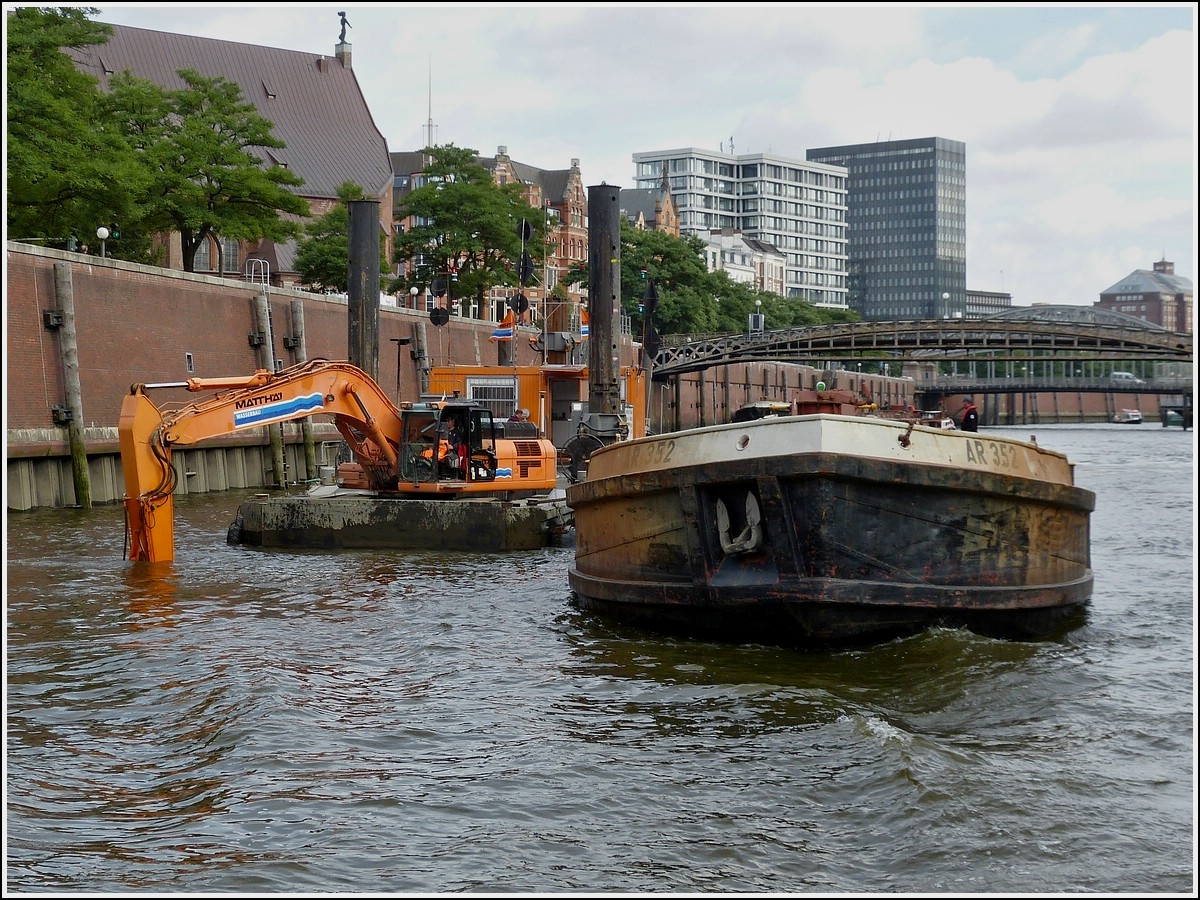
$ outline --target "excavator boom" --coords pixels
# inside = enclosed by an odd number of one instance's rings
[[[317,359],[274,373],[262,369],[243,377],[192,379],[172,383],[134,384],[123,401],[118,428],[125,483],[128,557],[135,561],[168,561],[174,558],[173,501],[177,475],[172,462],[173,447],[190,445],[205,439],[315,415],[329,415],[355,457],[355,464],[347,464],[345,486],[410,497],[452,498],[461,495],[520,497],[555,487],[557,454],[552,444],[534,432],[497,440],[490,412],[468,401],[407,405],[402,413],[366,373],[349,363]],[[210,397],[172,410],[163,410],[150,399],[149,391],[162,388],[217,392]],[[441,433],[452,421],[467,429],[452,443]]]
[[[171,460],[173,447],[225,434],[319,414],[333,415],[341,433],[355,438],[356,451],[370,481],[384,487],[396,474],[400,413],[376,383],[360,369],[347,363],[313,360],[275,374],[261,369],[246,378],[190,379],[183,382],[132,385],[122,405],[118,429],[126,492],[125,505],[128,527],[129,559],[137,561],[162,561],[174,558],[172,493],[177,482]],[[171,411],[163,411],[151,401],[147,391],[157,388],[183,388],[192,392],[218,390],[214,396]]]

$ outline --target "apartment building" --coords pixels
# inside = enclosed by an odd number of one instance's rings
[[[825,308],[847,308],[846,255],[846,170],[840,165],[790,159],[770,154],[734,154],[690,147],[633,153],[636,188],[649,189],[661,184],[666,172],[681,234],[693,235],[707,242],[712,231],[738,231],[746,238],[776,248],[785,259],[782,296],[803,299]]]
[[[848,305],[868,321],[957,318],[967,316],[966,265],[966,144],[939,137],[924,138],[809,149],[806,154],[809,161],[843,167],[847,173],[846,222]]]

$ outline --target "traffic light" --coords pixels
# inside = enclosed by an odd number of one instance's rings
[[[648,276],[648,271],[646,266],[642,266],[640,269],[640,277],[642,280],[646,280]]]
[[[118,223],[114,222],[109,226],[110,239],[119,239],[121,236],[120,227]]]

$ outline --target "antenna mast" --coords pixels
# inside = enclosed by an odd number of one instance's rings
[[[434,132],[435,126],[432,119],[432,63],[430,58],[429,63],[428,86],[428,116],[425,128],[426,134],[426,147],[434,146]]]

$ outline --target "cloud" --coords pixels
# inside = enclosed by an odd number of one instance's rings
[[[1186,278],[1193,273],[1195,233],[1196,36],[1194,7],[962,6],[747,4],[729,5],[369,5],[348,10],[356,73],[373,116],[392,151],[418,149],[428,141],[427,121],[434,120],[433,140],[492,154],[502,144],[519,163],[560,170],[578,158],[585,184],[634,185],[632,153],[683,147],[763,152],[804,160],[808,148],[937,135],[967,144],[968,287],[1011,291],[1019,305],[1042,299],[1091,304],[1109,284],[1167,254]],[[185,6],[126,6],[101,20],[331,55],[340,29],[335,9],[301,4],[297,15],[279,16],[277,7]]]

